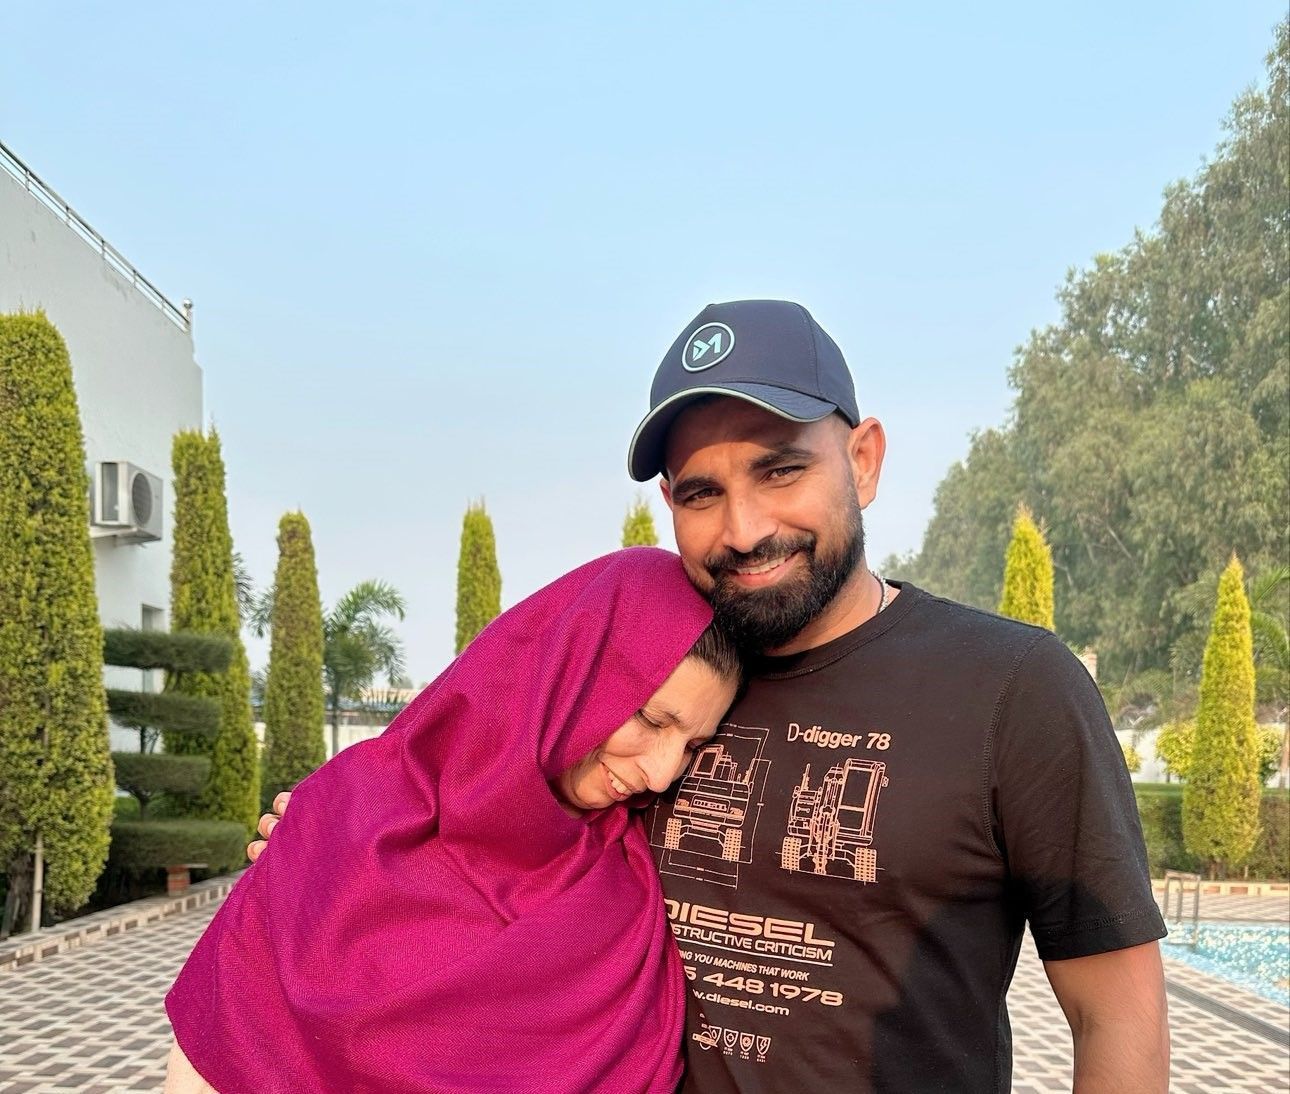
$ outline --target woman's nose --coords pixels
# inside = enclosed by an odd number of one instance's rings
[[[647,779],[649,789],[657,793],[665,791],[683,772],[688,755],[683,742],[678,741],[661,747],[639,764]]]

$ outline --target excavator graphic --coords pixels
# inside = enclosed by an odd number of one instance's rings
[[[651,843],[657,850],[658,865],[661,873],[692,878],[737,889],[741,865],[751,862],[759,818],[764,805],[764,792],[771,763],[762,757],[770,730],[726,723],[712,741],[697,751],[685,776],[669,794],[662,798],[652,814]]]
[[[707,845],[709,855],[730,862],[739,862],[743,848],[743,828],[752,802],[755,775],[760,774],[761,763],[754,761],[741,773],[736,760],[723,743],[714,742],[701,749],[681,783],[664,829],[663,848],[674,851],[681,849],[683,838],[688,837]]]
[[[816,790],[810,786],[810,764],[806,767],[801,782],[793,791],[788,828],[781,847],[781,867],[790,872],[809,870],[817,874],[827,874],[832,864],[843,864],[857,881],[869,883],[877,881],[877,851],[872,846],[875,811],[880,792],[888,783],[884,762],[851,758],[831,767]]]

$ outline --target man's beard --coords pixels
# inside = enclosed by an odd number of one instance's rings
[[[786,645],[827,608],[854,572],[864,554],[864,535],[861,508],[852,500],[842,542],[835,552],[817,551],[817,537],[809,533],[792,539],[769,538],[747,553],[728,551],[705,559],[704,567],[715,583],[709,595],[716,619],[746,652],[759,653]],[[807,573],[763,589],[741,590],[731,579],[732,568],[757,565],[796,551],[800,552]]]

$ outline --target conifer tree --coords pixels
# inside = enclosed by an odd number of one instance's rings
[[[468,505],[463,521],[458,569],[456,635],[455,651],[459,654],[501,611],[501,579],[496,557],[495,537],[492,524],[482,501]]]
[[[1053,587],[1053,567],[1050,549],[1028,508],[1023,504],[1018,507],[1011,541],[1007,549],[1003,590],[998,610],[1003,615],[1052,630],[1054,626]]]
[[[175,436],[172,455],[175,494],[174,537],[171,573],[171,621],[173,630],[226,637],[233,642],[233,656],[227,673],[216,675],[199,672],[174,673],[167,679],[167,690],[216,699],[220,705],[220,728],[212,743],[204,737],[169,731],[164,734],[166,751],[212,756],[211,778],[202,797],[201,810],[211,818],[238,821],[253,830],[259,811],[259,760],[250,704],[250,669],[242,641],[225,492],[225,474],[218,434],[213,429],[208,436],[198,431],[182,431]]]
[[[1254,710],[1255,677],[1249,603],[1244,588],[1242,567],[1235,555],[1220,577],[1218,598],[1205,651],[1191,758],[1183,797],[1182,820],[1184,843],[1189,852],[1209,862],[1212,877],[1221,864],[1237,864],[1249,854],[1257,836],[1261,789],[1258,778],[1259,746]]]
[[[325,760],[323,669],[324,640],[323,619],[310,526],[302,513],[287,513],[281,518],[278,537],[279,559],[275,577],[271,619],[271,649],[264,699],[265,744],[262,798],[269,802],[278,791],[291,789]]]
[[[73,910],[89,897],[107,854],[113,789],[102,672],[102,631],[98,613],[86,499],[89,489],[82,432],[70,361],[63,339],[42,313],[0,316],[0,869],[9,874],[8,928],[16,917],[18,896],[29,891],[38,843],[43,864],[43,902],[52,909]]]
[[[650,508],[646,500],[639,493],[629,509],[623,525],[622,544],[624,548],[635,546],[658,546],[658,538]]]

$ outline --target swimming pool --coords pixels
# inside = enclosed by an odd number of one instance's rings
[[[1198,923],[1195,934],[1190,924],[1170,924],[1170,935],[1165,941],[1163,954],[1199,970],[1232,982],[1265,998],[1290,1007],[1290,924],[1211,921]]]

